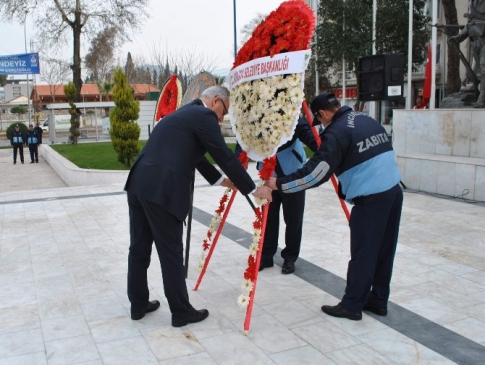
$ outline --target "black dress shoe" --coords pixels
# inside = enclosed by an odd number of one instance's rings
[[[331,306],[325,305],[321,307],[322,311],[327,314],[334,317],[345,318],[349,319],[350,320],[361,320],[362,318],[362,313],[354,313],[349,311],[345,309],[339,304],[335,306]]]
[[[294,272],[295,270],[295,264],[294,262],[290,262],[285,260],[283,265],[282,268],[282,273],[285,274],[290,274]]]
[[[259,270],[257,271],[261,271],[265,269],[266,268],[273,267],[274,265],[274,263],[273,262],[269,262],[261,261],[260,263]]]
[[[131,319],[133,320],[137,320],[142,319],[145,315],[147,313],[152,312],[156,310],[160,307],[160,302],[157,300],[153,300],[148,303],[144,311],[143,312],[135,313],[132,312],[131,315]]]
[[[195,310],[194,308],[193,311],[189,313],[186,317],[186,318],[180,320],[176,320],[172,319],[172,326],[175,327],[181,327],[186,325],[189,323],[195,323],[200,322],[204,320],[208,317],[209,313],[207,309]]]
[[[369,311],[374,313],[380,316],[386,316],[388,312],[386,308],[378,308],[371,305],[365,304],[364,303],[363,310],[365,311]]]

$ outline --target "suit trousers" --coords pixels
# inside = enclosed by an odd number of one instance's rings
[[[387,304],[390,293],[390,284],[394,259],[398,237],[400,220],[403,201],[403,193],[398,185],[386,192],[384,198],[368,203],[356,205],[352,208],[350,220],[350,237],[351,259],[348,264],[347,283],[341,303],[342,307],[354,313],[360,313],[365,302],[381,309],[387,308]]]
[[[131,313],[138,313],[144,310],[149,301],[149,292],[147,278],[147,270],[150,264],[152,247],[154,241],[161,266],[165,295],[168,301],[173,320],[179,320],[186,317],[193,309],[189,301],[185,277],[185,272],[183,262],[183,244],[182,240],[183,230],[183,222],[165,210],[161,205],[141,199],[135,195],[128,192],[127,196],[129,209],[130,227],[130,244],[128,260],[128,275],[127,279],[128,295],[131,305]]]
[[[19,144],[15,143],[13,145],[13,161],[16,162],[17,160],[17,149],[20,156],[20,161],[23,162],[24,162],[23,148],[23,144]]]
[[[273,199],[269,206],[266,229],[265,232],[261,262],[273,262],[273,257],[277,251],[278,245],[280,214],[280,208],[282,205],[284,221],[286,225],[285,234],[285,248],[281,251],[281,255],[284,260],[292,262],[296,261],[299,255],[300,250],[303,224],[303,217],[305,205],[305,191],[301,191],[296,193],[290,193],[286,194],[279,191],[273,191],[272,196]]]

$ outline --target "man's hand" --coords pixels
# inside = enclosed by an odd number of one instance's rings
[[[268,181],[265,182],[265,186],[266,186],[273,190],[278,190],[278,188],[276,184],[276,177],[270,177]]]
[[[259,186],[253,194],[254,197],[258,198],[267,199],[270,203],[272,200],[272,190],[266,186]]]
[[[237,191],[237,187],[232,183],[232,181],[227,178],[224,178],[220,185],[224,187],[232,189],[233,191]]]

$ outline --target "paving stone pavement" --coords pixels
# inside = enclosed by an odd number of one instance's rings
[[[203,238],[224,189],[211,187],[198,175],[196,179],[188,285],[191,301],[196,308],[209,308],[210,316],[203,322],[179,328],[170,327],[171,316],[164,296],[158,257],[153,257],[149,272],[151,298],[162,301],[161,308],[137,322],[129,318],[129,302],[126,295],[127,256],[129,241],[127,204],[122,185],[67,187],[41,158],[39,164],[13,165],[7,149],[0,152],[0,365],[78,364],[82,365],[214,364],[483,364],[485,356],[485,205],[406,191],[388,317],[364,313],[362,322],[328,317],[320,309],[322,304],[337,304],[345,286],[346,267],[349,259],[349,234],[347,222],[331,185],[327,184],[307,192],[302,252],[293,275],[282,275],[279,253],[275,258],[276,266],[260,272],[249,334],[243,331],[245,311],[239,308],[236,301],[241,289],[251,235],[252,211],[246,200],[238,194],[199,291],[192,290],[198,277],[198,263]],[[256,179],[254,164],[248,169]],[[283,243],[284,231],[282,226],[279,240]]]

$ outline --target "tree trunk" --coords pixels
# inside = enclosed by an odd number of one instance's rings
[[[80,103],[81,99],[81,89],[82,85],[81,68],[81,58],[80,54],[81,42],[81,32],[82,28],[81,21],[81,14],[76,12],[75,16],[75,20],[73,26],[73,38],[74,42],[73,49],[73,65],[71,66],[73,71],[73,82],[77,89],[77,93],[75,101]]]
[[[81,33],[83,25],[82,22],[82,16],[80,4],[80,0],[76,0],[76,9],[74,15],[74,21],[71,26],[73,30],[73,62],[72,66],[73,74],[73,82],[76,88],[76,95],[74,99],[74,102],[82,102],[81,90],[83,82],[82,83],[81,68]],[[78,141],[78,137],[76,133],[72,133],[72,143],[76,145]],[[77,112],[75,116],[77,126],[80,126],[80,116]],[[74,106],[73,110],[77,111],[73,102]]]
[[[448,56],[447,79],[447,94],[458,92],[461,87],[461,82],[459,70],[460,64],[459,56],[456,50],[452,47],[448,47]],[[454,0],[442,0],[442,3],[445,17],[446,25],[458,25],[456,5]],[[449,37],[453,36],[458,34],[459,30],[457,27],[450,27],[445,29],[445,34]]]

